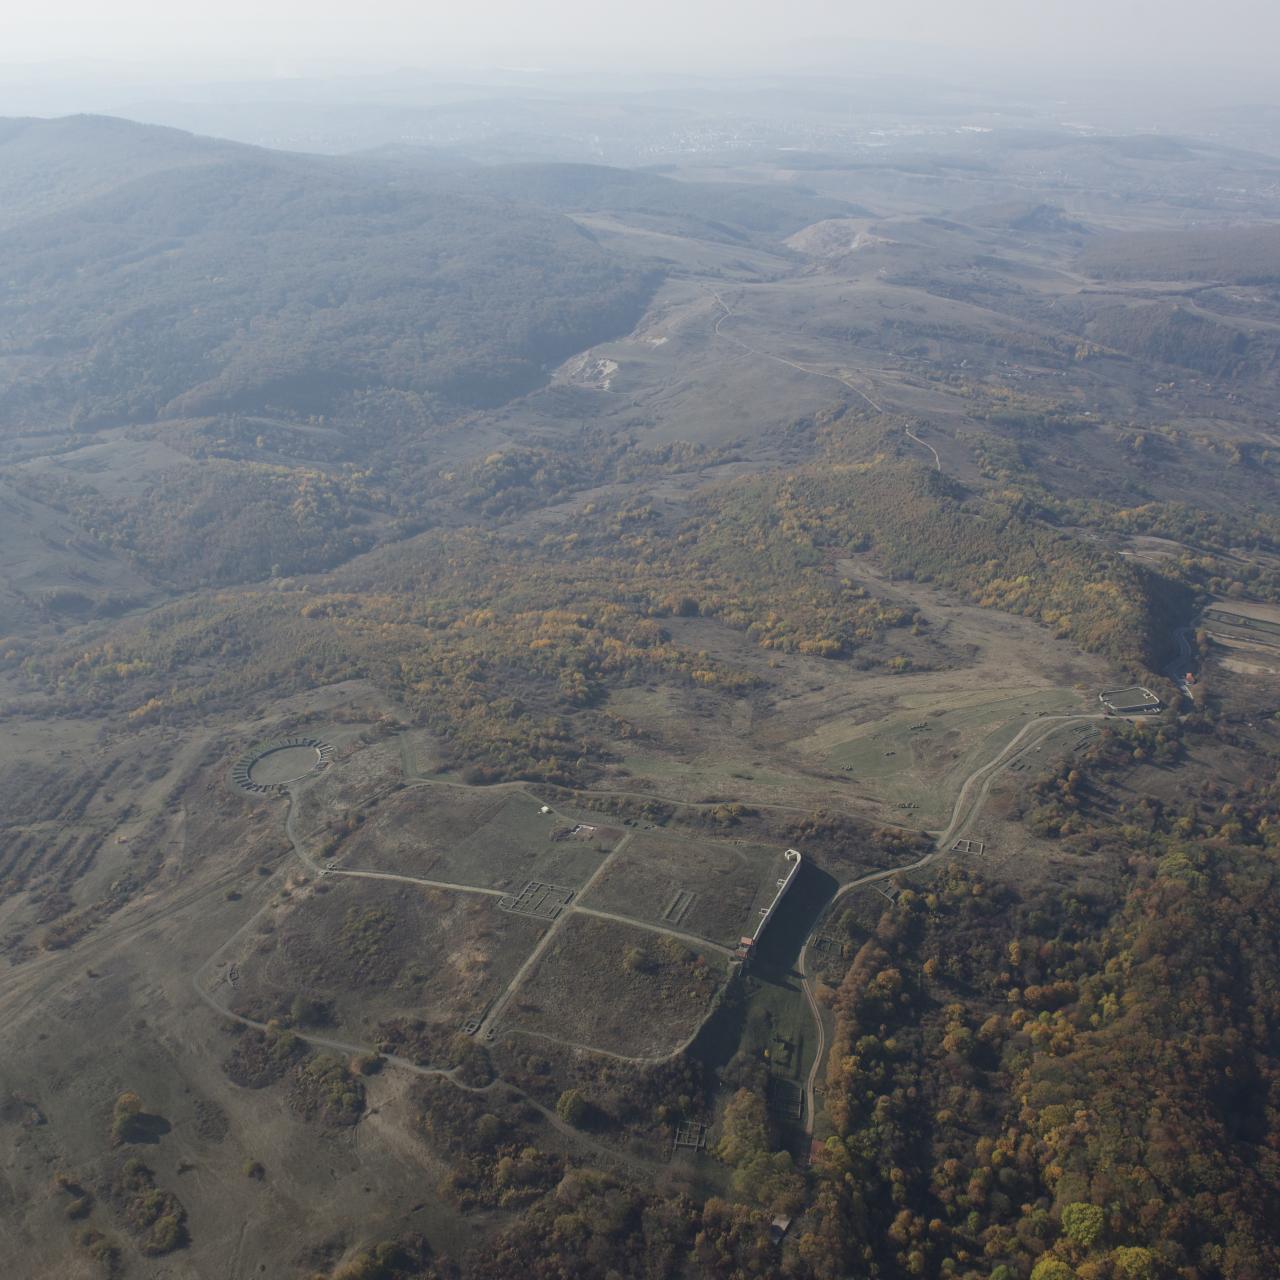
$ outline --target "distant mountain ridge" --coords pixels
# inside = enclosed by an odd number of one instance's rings
[[[780,240],[808,223],[857,211],[855,206],[790,186],[680,182],[651,172],[568,164],[447,167],[435,152],[423,160],[390,153],[340,158],[278,152],[105,117],[0,120],[0,353],[0,410],[11,427],[66,419],[89,427],[183,415],[242,411],[329,412],[346,397],[365,391],[409,393],[457,407],[493,405],[537,386],[550,365],[634,326],[659,281],[661,269],[616,256],[568,215],[605,212],[662,222],[683,234],[725,241]]]
[[[842,200],[821,196],[806,188],[790,184],[757,185],[738,182],[699,182],[676,180],[648,170],[627,170],[598,165],[563,163],[471,167],[456,178],[464,190],[518,199],[567,213],[606,212],[670,217],[682,220],[689,231],[711,233],[713,238],[745,238],[752,235],[779,241],[816,222],[837,217],[869,216],[868,210]]]
[[[242,144],[198,137],[173,128],[140,125],[108,116],[79,115],[56,119],[0,118],[0,229],[48,216],[153,173],[210,164],[256,151]]]

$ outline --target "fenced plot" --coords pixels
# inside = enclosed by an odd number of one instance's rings
[[[542,813],[543,803],[522,791],[497,792],[451,785],[411,787],[382,799],[371,818],[343,842],[340,860],[342,867],[386,871],[515,893],[518,886],[534,882],[578,887],[597,869],[604,852],[620,838],[619,829],[605,825],[567,823],[553,813]]]
[[[970,839],[959,839],[952,846],[954,852],[982,856],[986,850],[986,843],[980,840]]]
[[[334,1034],[376,1043],[379,1023],[393,1019],[419,1019],[453,1030],[502,993],[545,929],[545,921],[494,911],[495,898],[383,882],[343,878],[327,880],[324,892],[296,894],[273,915],[269,928],[250,932],[230,957],[226,976],[234,1012],[259,1020],[292,1015],[295,999],[324,1012]]]
[[[1206,622],[1215,623],[1250,633],[1250,638],[1260,642],[1280,646],[1280,622],[1271,617],[1257,616],[1261,609],[1254,605],[1255,614],[1250,614],[1219,608],[1207,609],[1204,615]]]
[[[671,1053],[704,1019],[727,974],[727,964],[718,954],[702,952],[676,939],[612,921],[568,913],[554,939],[503,1011],[503,1031],[524,1030],[565,1042],[625,1055],[656,1057]]]
[[[760,910],[766,909],[776,893],[776,880],[788,869],[780,849],[687,835],[671,831],[637,832],[583,899],[583,905],[662,925],[677,926],[683,931],[730,946],[755,930]]]
[[[1152,691],[1142,686],[1136,686],[1106,690],[1099,693],[1099,700],[1107,710],[1119,714],[1154,713],[1161,709],[1160,700]]]

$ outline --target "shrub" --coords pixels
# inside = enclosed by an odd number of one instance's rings
[[[1151,1280],[1154,1274],[1154,1257],[1150,1250],[1136,1246],[1122,1246],[1113,1251],[1110,1258],[1114,1276],[1119,1280]]]
[[[1070,1266],[1058,1259],[1050,1258],[1043,1258],[1034,1267],[1031,1274],[1031,1280],[1075,1280],[1077,1274]]]
[[[176,1213],[166,1213],[157,1218],[148,1233],[139,1244],[140,1251],[147,1256],[156,1256],[168,1253],[182,1246],[186,1241],[186,1233],[182,1218]]]
[[[556,1105],[557,1114],[566,1122],[579,1128],[587,1120],[591,1107],[579,1089],[571,1088],[561,1093]]]
[[[118,1096],[114,1105],[111,1135],[113,1145],[121,1145],[134,1140],[139,1134],[140,1118],[142,1114],[142,1101],[136,1093],[125,1091]]]
[[[1063,1232],[1070,1242],[1086,1249],[1091,1247],[1101,1235],[1105,1224],[1105,1215],[1102,1207],[1089,1203],[1076,1202],[1066,1205],[1062,1211],[1061,1218]]]

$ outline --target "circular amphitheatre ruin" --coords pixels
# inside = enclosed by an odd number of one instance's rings
[[[239,758],[231,770],[232,782],[242,790],[260,794],[282,792],[291,784],[326,767],[330,761],[333,747],[319,738],[290,737],[254,747]]]

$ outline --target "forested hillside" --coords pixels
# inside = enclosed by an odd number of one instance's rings
[[[70,174],[59,183],[53,213],[0,231],[0,272],[8,284],[0,309],[0,403],[9,427],[68,416],[84,428],[186,413],[282,407],[293,413],[330,413],[354,392],[383,389],[417,393],[458,405],[499,402],[538,383],[546,365],[632,326],[656,282],[651,274],[613,261],[580,227],[550,212],[392,177],[379,167],[293,157],[191,141],[188,154],[170,132],[134,128],[124,142],[144,151],[156,171],[109,186],[93,167],[77,192]],[[73,125],[53,122],[62,151],[74,164]],[[82,124],[84,152],[91,153],[104,126],[92,119]],[[15,132],[13,144],[29,142],[33,129]]]
[[[821,1278],[864,1266],[873,1275],[953,1274],[1062,1280],[1198,1275],[1264,1280],[1280,1266],[1272,1225],[1280,1208],[1276,1117],[1277,921],[1273,788],[1251,802],[1256,816],[1241,825],[1190,801],[1177,813],[1136,805],[1123,827],[1094,823],[1073,845],[1102,850],[1126,870],[1118,894],[1020,896],[970,875],[952,875],[886,913],[870,935],[849,923],[862,944],[835,998],[838,1040],[830,1063],[830,1104],[837,1131],[824,1151],[817,1229],[800,1247]],[[1113,759],[1151,750],[1150,735],[1138,734]]]
[[[895,576],[957,588],[982,606],[1026,614],[1089,650],[1104,652],[1120,663],[1151,663],[1170,619],[1185,602],[1185,593],[1120,559],[1050,527],[1026,510],[1015,494],[981,504],[935,473],[881,461],[799,471],[776,483],[738,491],[727,497],[726,512],[780,528],[799,544],[873,553]]]
[[[1273,284],[1280,279],[1280,227],[1265,225],[1207,228],[1184,231],[1152,231],[1112,234],[1095,238],[1080,256],[1081,267],[1103,278],[1126,279],[1217,281],[1236,284]]]
[[[76,206],[152,174],[225,162],[254,154],[254,148],[210,138],[200,138],[176,129],[143,126],[115,117],[78,115],[58,119],[0,118],[0,227],[7,228]]]

